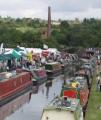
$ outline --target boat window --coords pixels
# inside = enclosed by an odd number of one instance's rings
[[[52,68],[53,70],[52,65],[45,65],[45,69],[48,70],[52,70]]]
[[[67,97],[64,97],[64,101],[67,101]]]
[[[71,101],[64,100],[62,103],[62,106],[69,107],[71,106]]]

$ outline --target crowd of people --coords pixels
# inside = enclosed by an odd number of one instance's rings
[[[58,54],[51,53],[46,56],[45,55],[41,55],[41,56],[38,54],[35,55],[33,54],[29,56],[23,57],[23,56],[19,59],[13,58],[15,59],[8,60],[4,60],[1,64],[1,68],[3,68],[2,71],[9,71],[13,70],[17,68],[26,68],[30,69],[32,65],[35,69],[36,68],[43,66],[47,63],[51,62],[55,62],[66,63],[64,62],[68,61],[69,55],[68,53],[62,53],[62,52]]]

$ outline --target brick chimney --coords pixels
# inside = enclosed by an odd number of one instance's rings
[[[51,35],[51,7],[49,5],[48,10],[48,23],[47,34],[48,39]]]

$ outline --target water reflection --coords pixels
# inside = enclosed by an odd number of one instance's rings
[[[32,92],[33,94],[37,94],[38,92],[39,86],[33,86],[32,88]]]
[[[26,103],[30,103],[29,102],[31,98],[31,92],[32,91],[28,92],[21,96],[17,98],[6,104],[1,107],[0,108],[0,120],[3,120],[8,116],[13,113],[20,108]]]
[[[52,88],[52,80],[48,80],[50,81],[46,82],[45,87],[46,85],[46,97],[48,100],[49,94],[49,90],[51,86]]]
[[[54,96],[60,95],[62,85],[63,81],[63,76],[59,76],[61,77],[57,77],[56,79],[49,81],[46,83],[38,87],[38,90],[36,91],[39,91],[31,95],[31,99],[29,103],[30,104],[27,104],[22,107],[13,114],[4,120],[39,120],[41,119],[41,115],[44,107],[54,98]]]

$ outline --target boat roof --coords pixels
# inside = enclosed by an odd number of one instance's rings
[[[86,74],[84,69],[80,70],[75,73],[75,75],[78,74],[85,75]]]
[[[56,110],[51,110],[47,111],[44,111],[44,115],[43,113],[41,120],[75,120],[75,118],[72,112],[68,112],[64,110],[60,111]]]
[[[51,103],[47,105],[44,109],[45,110],[50,110],[53,109],[51,110],[58,109],[69,111],[76,111],[77,107],[78,106],[80,101],[79,100],[79,99],[72,98],[62,97],[57,97],[52,100],[54,101],[49,102]]]
[[[59,64],[59,62],[49,62],[51,63],[46,63],[46,65],[50,65]]]
[[[77,89],[81,88],[85,88],[83,87],[87,86],[87,82],[85,78],[83,77],[75,77],[71,78],[71,79],[67,81],[66,85],[63,86],[65,87],[68,88],[66,87],[71,88],[79,88]],[[74,84],[74,85],[73,86],[73,84]],[[76,87],[73,87],[74,86]]]
[[[36,68],[32,67],[29,69],[27,68],[23,68],[23,70],[30,71],[28,72],[33,71],[46,70],[42,67]]]
[[[0,83],[8,81],[12,78],[16,78],[25,74],[29,72],[24,71],[24,72],[19,73],[9,72],[4,72],[0,73]]]

